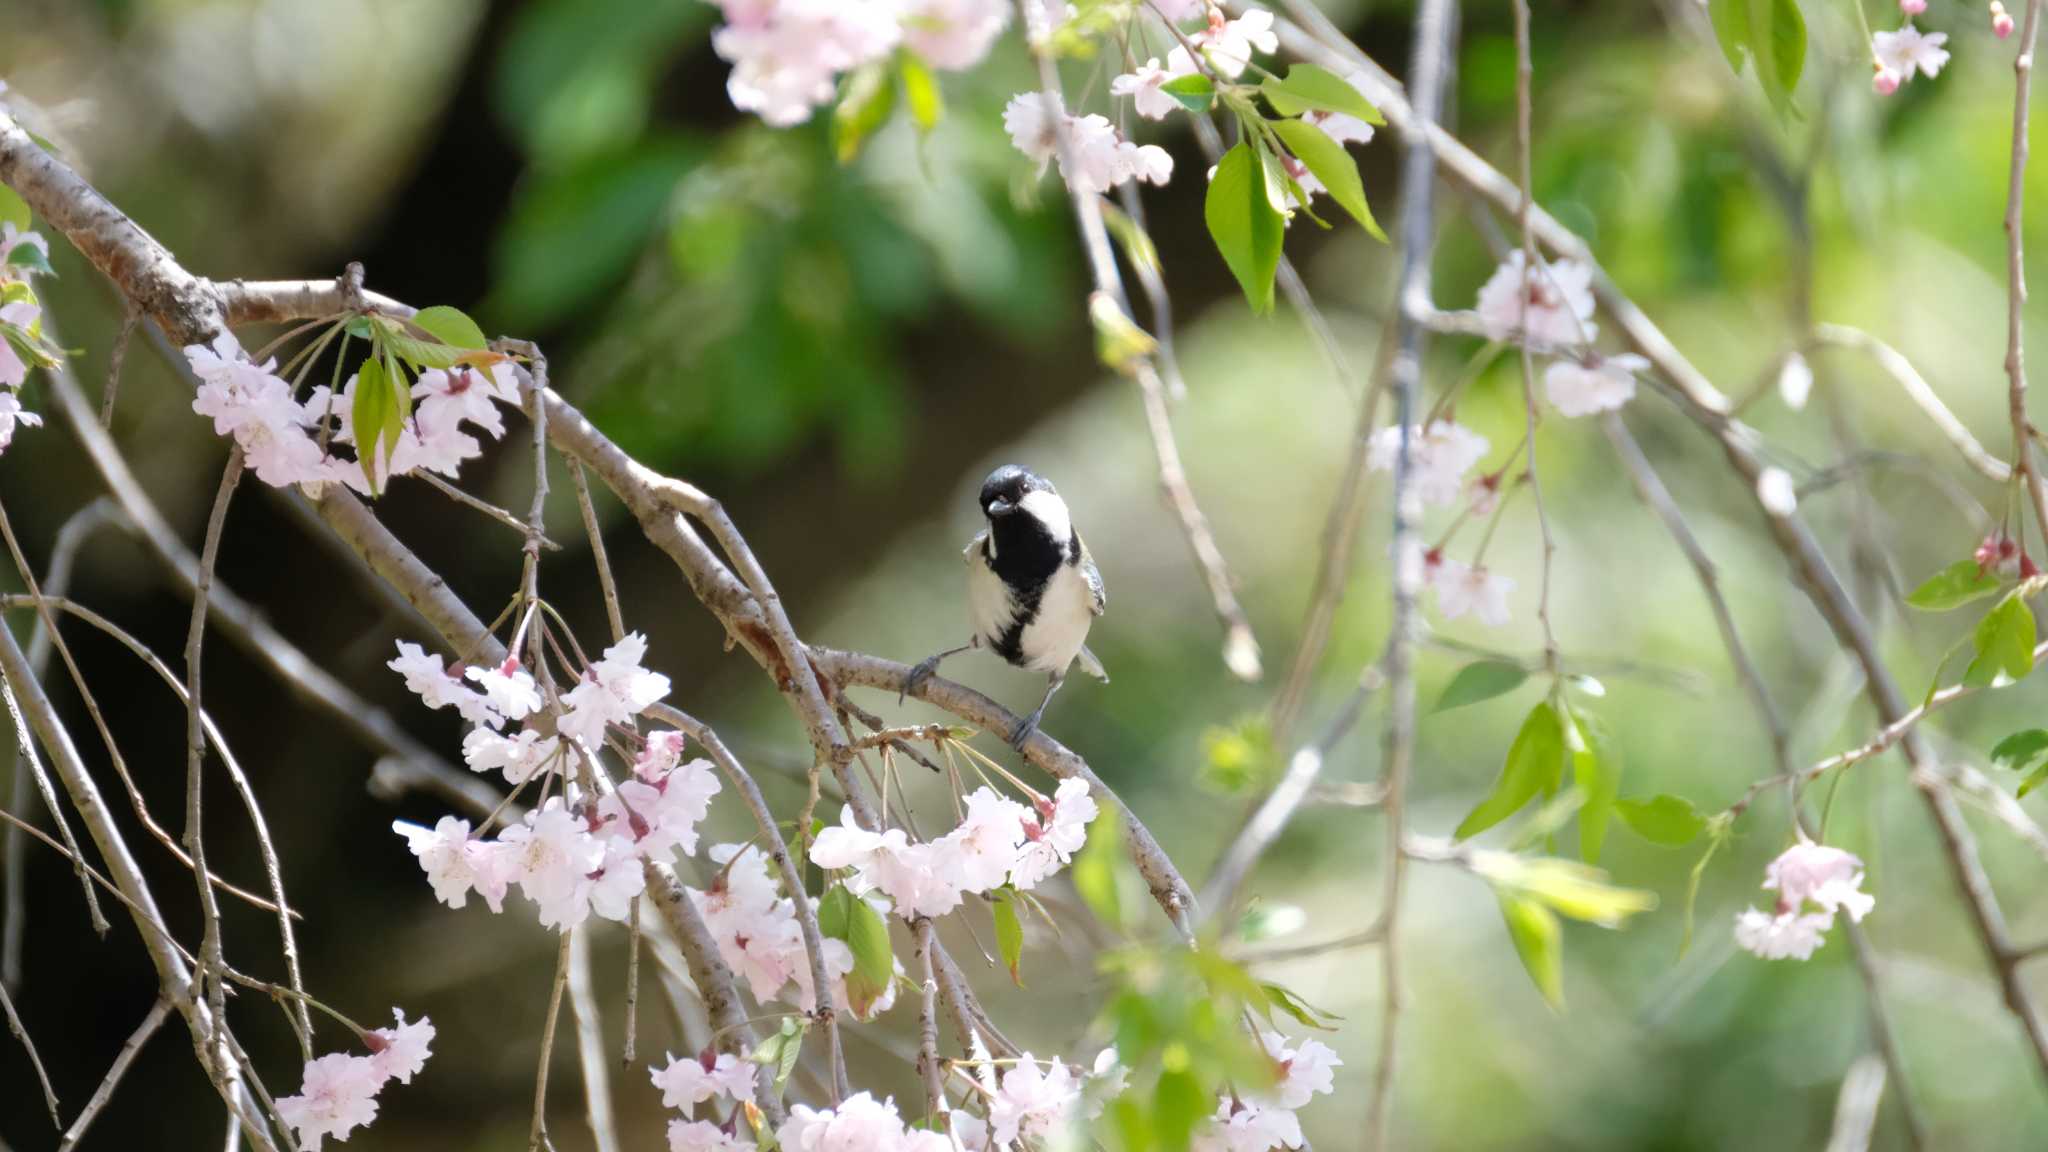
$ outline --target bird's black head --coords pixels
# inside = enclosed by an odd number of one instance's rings
[[[1018,465],[1006,464],[997,468],[988,475],[981,488],[979,502],[982,511],[992,521],[1006,517],[1018,510],[1027,494],[1036,491],[1057,494],[1049,481]]]

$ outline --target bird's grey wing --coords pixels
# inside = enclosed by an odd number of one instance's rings
[[[1106,607],[1106,589],[1101,576],[1084,542],[1076,532],[1074,539],[1078,548],[1077,565],[1089,589],[1093,615],[1100,616],[1104,614]]]

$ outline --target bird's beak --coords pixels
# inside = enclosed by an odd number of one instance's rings
[[[1014,505],[1006,499],[999,497],[990,502],[985,511],[990,518],[997,518],[1009,515],[1014,509]]]

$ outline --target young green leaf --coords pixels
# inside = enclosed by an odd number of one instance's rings
[[[934,72],[915,53],[905,52],[899,56],[899,67],[905,101],[913,121],[921,133],[929,134],[944,117],[944,101],[939,82]]]
[[[891,82],[890,67],[886,61],[872,61],[855,71],[849,78],[833,116],[832,127],[835,154],[842,165],[851,163],[858,155],[868,138],[885,125],[893,111],[897,93],[896,85]]]
[[[1156,246],[1147,232],[1117,206],[1105,200],[1101,206],[1106,227],[1122,249],[1127,259],[1135,266],[1148,269],[1157,274],[1162,268]]]
[[[1472,870],[1494,884],[1497,889],[1535,899],[1564,916],[1606,927],[1617,927],[1626,917],[1653,909],[1657,902],[1654,892],[1617,887],[1609,883],[1605,872],[1572,860],[1542,856],[1523,856],[1501,852],[1474,852]]]
[[[1460,841],[1483,831],[1518,811],[1544,788],[1553,787],[1561,777],[1566,749],[1563,728],[1558,712],[1547,699],[1538,703],[1527,716],[1508,752],[1503,769],[1492,791],[1458,826],[1455,835]]]
[[[1994,765],[2011,770],[2023,771],[2048,755],[2048,730],[2033,728],[2014,733],[1999,742],[1990,752],[1990,759]]]
[[[52,278],[56,275],[45,254],[36,244],[22,243],[16,245],[8,255],[6,264],[10,267]]]
[[[1504,919],[1518,955],[1536,987],[1553,1009],[1562,1012],[1564,1008],[1562,965],[1562,929],[1557,916],[1540,902],[1527,898],[1502,894],[1500,900]]]
[[[1197,72],[1174,78],[1161,85],[1160,89],[1191,111],[1199,113],[1207,112],[1213,103],[1215,94],[1214,84],[1208,75]]]
[[[1323,1031],[1336,1031],[1331,1021],[1342,1021],[1342,1017],[1313,1005],[1288,988],[1276,983],[1267,982],[1262,985],[1269,1004],[1281,1010],[1306,1027]]]
[[[427,333],[443,344],[459,349],[486,350],[489,342],[480,327],[473,319],[459,309],[445,305],[435,305],[420,310],[409,320],[413,326]]]
[[[1527,680],[1529,673],[1520,665],[1509,661],[1483,660],[1462,667],[1446,687],[1434,706],[1433,711],[1440,712],[1484,701],[1512,692]]]
[[[1615,801],[1614,812],[1636,834],[1651,843],[1666,847],[1681,847],[1692,842],[1706,830],[1708,821],[1689,800],[1673,795],[1662,794],[1646,798],[1632,798]]]
[[[862,1014],[888,990],[894,972],[893,951],[886,923],[875,909],[842,885],[834,885],[822,898],[818,912],[819,930],[823,935],[846,942],[853,955],[854,968],[846,977],[848,996],[856,1016]]]
[[[1261,83],[1261,90],[1274,110],[1282,116],[1296,116],[1310,110],[1347,115],[1374,125],[1383,125],[1385,120],[1378,110],[1351,84],[1335,73],[1314,64],[1298,63],[1291,67],[1285,79],[1270,75]]]
[[[1623,765],[1619,754],[1603,721],[1582,711],[1572,710],[1568,719],[1577,725],[1582,738],[1581,746],[1572,752],[1573,783],[1585,794],[1585,802],[1579,813],[1579,835],[1581,855],[1587,864],[1598,864],[1618,793]]]
[[[0,184],[0,223],[12,223],[18,231],[27,231],[31,223],[31,212],[26,202],[10,188]]]
[[[373,496],[381,493],[378,458],[384,430],[389,426],[394,409],[394,402],[386,371],[381,361],[374,357],[362,363],[358,371],[351,413],[352,426],[357,430],[357,450],[360,464]]]
[[[1136,913],[1135,899],[1129,890],[1138,886],[1135,875],[1126,875],[1131,866],[1124,860],[1122,852],[1122,825],[1113,813],[1091,825],[1085,846],[1073,860],[1071,874],[1076,890],[1100,922],[1106,926],[1128,932],[1133,930]]]
[[[1990,610],[1973,631],[1973,640],[1977,654],[1964,675],[1964,683],[1976,687],[1995,686],[2003,682],[2021,680],[2032,670],[2035,627],[2034,616],[2018,594],[2011,594]]]
[[[1371,213],[1356,164],[1344,147],[1316,126],[1300,120],[1272,121],[1272,127],[1291,153],[1306,166],[1334,200],[1372,235],[1384,242],[1387,238]]]
[[[1214,1110],[1214,1090],[1204,1087],[1192,1070],[1182,1067],[1163,1069],[1155,1086],[1151,1132],[1155,1147],[1164,1150],[1189,1148],[1194,1129]]]
[[[1950,565],[1926,580],[1907,597],[1907,603],[1912,607],[1928,611],[1945,611],[1996,593],[2001,585],[1996,573],[1972,559],[1965,559]]]
[[[1792,113],[1791,96],[1803,70],[1807,36],[1804,18],[1794,0],[1709,0],[1709,16],[1717,39],[1732,70],[1740,73],[1745,55],[1755,67],[1759,82],[1774,109],[1782,116]]]
[[[1012,977],[1013,983],[1022,988],[1020,967],[1023,944],[1023,932],[1013,893],[1006,887],[994,892],[993,911],[995,933],[1002,958]]]
[[[1224,261],[1238,280],[1254,312],[1263,314],[1273,309],[1274,285],[1284,232],[1283,218],[1268,193],[1266,168],[1258,152],[1241,141],[1222,157],[1206,192],[1204,215],[1208,229]]]
[[[2040,785],[2044,780],[2048,780],[2048,764],[2043,764],[2026,777],[2019,785],[2016,791],[2016,797],[2023,798]]]

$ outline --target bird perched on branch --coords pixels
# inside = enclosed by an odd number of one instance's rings
[[[1084,646],[1089,629],[1107,605],[1102,578],[1072,521],[1069,509],[1050,482],[1022,467],[1007,464],[992,471],[981,486],[979,504],[990,526],[973,539],[962,554],[968,570],[969,611],[973,634],[967,644],[937,653],[915,666],[904,682],[904,696],[931,676],[945,657],[975,648],[988,647],[1016,667],[1047,673],[1049,682],[1039,706],[1008,735],[1009,744],[1020,749],[1036,730],[1048,703],[1077,659],[1084,671],[1106,682],[1109,678],[1098,659]]]

